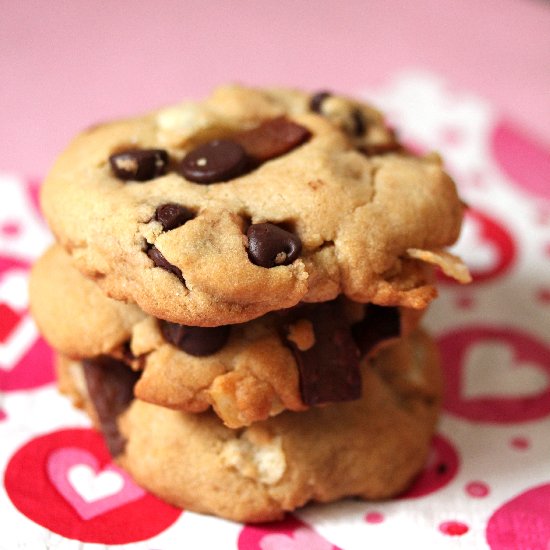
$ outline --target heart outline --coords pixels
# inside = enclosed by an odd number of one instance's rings
[[[501,341],[514,349],[516,361],[536,364],[541,369],[550,374],[550,347],[532,334],[507,326],[476,325],[477,324],[451,330],[438,338],[438,345],[441,353],[444,379],[444,393],[443,406],[447,412],[469,420],[501,424],[516,423],[540,419],[550,414],[550,386],[535,396],[480,397],[467,399],[463,393],[463,372],[465,355],[471,345],[485,341]]]
[[[463,396],[468,399],[484,398],[535,397],[550,386],[550,373],[540,368],[532,361],[518,359],[512,346],[500,340],[486,340],[474,343],[466,350],[463,369]],[[492,388],[487,387],[489,381],[493,384]]]

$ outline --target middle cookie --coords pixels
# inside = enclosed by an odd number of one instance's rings
[[[42,332],[53,347],[71,358],[110,362],[122,361],[143,372],[135,388],[135,397],[161,406],[191,412],[200,412],[212,407],[228,427],[237,428],[276,415],[286,409],[300,411],[314,405],[360,398],[362,360],[395,339],[408,334],[417,326],[421,313],[410,309],[358,304],[342,298],[318,304],[306,304],[266,315],[242,324],[208,328],[177,325],[148,316],[135,306],[121,303],[106,297],[94,283],[84,277],[72,266],[70,258],[59,246],[54,246],[36,263],[31,276],[31,304],[34,316]]]

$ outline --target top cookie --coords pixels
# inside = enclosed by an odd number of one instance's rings
[[[437,155],[420,158],[404,153],[378,112],[364,104],[325,93],[313,95],[289,90],[262,90],[231,86],[219,88],[203,103],[186,103],[137,118],[93,127],[75,139],[58,160],[43,186],[42,203],[45,215],[60,243],[71,253],[78,268],[93,279],[113,298],[137,303],[146,313],[177,323],[204,326],[239,323],[302,302],[328,301],[341,293],[356,301],[423,309],[435,295],[430,264],[436,263],[459,278],[467,278],[458,261],[440,250],[457,239],[464,210],[452,181],[444,171]]]

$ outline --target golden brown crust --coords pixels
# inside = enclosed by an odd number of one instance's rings
[[[407,258],[407,249],[434,250],[453,244],[459,233],[463,208],[451,179],[444,172],[437,157],[418,158],[398,152],[375,156],[364,155],[359,150],[392,145],[395,137],[385,128],[381,115],[369,106],[336,96],[330,97],[320,115],[309,110],[310,94],[287,90],[261,90],[231,86],[219,89],[204,103],[187,103],[142,117],[96,127],[77,137],[58,160],[43,186],[42,203],[47,219],[60,243],[71,253],[79,269],[95,281],[113,298],[134,302],[151,315],[184,324],[209,326],[242,322],[305,301],[326,301],[342,293],[357,301],[422,308],[435,296],[435,289],[426,276],[423,260]],[[268,119],[283,115],[312,132],[310,141],[242,176],[225,183],[197,186],[171,169],[167,175],[144,183],[123,183],[114,177],[108,165],[108,156],[127,147],[166,147],[175,164],[197,144],[255,126]],[[290,224],[303,243],[302,255],[290,265],[268,269],[252,264],[247,257],[245,224],[266,222]],[[153,218],[157,206],[177,202],[197,212],[196,218],[166,233]],[[144,251],[148,245],[155,245],[169,262],[182,270],[185,286],[175,275],[155,266]],[[363,137],[350,136],[350,119],[360,110],[367,126]]]
[[[50,248],[33,267],[30,279],[30,305],[33,316],[41,332],[52,346],[69,356],[81,358],[110,353],[128,340],[133,326],[147,316],[136,307],[113,300],[105,296],[95,283],[82,276],[72,265],[69,256],[57,245]]]
[[[228,427],[238,428],[280,413],[286,409],[298,411],[307,409],[301,399],[296,358],[279,336],[280,322],[275,313],[232,327],[228,343],[219,351],[209,356],[195,357],[175,347],[164,339],[157,320],[142,313],[135,305],[118,302],[105,296],[99,287],[80,274],[73,266],[70,256],[56,244],[34,266],[31,278],[31,302],[33,313],[42,332],[51,345],[65,355],[75,358],[88,358],[104,354],[122,358],[123,345],[134,354],[133,367],[144,371],[134,391],[139,399],[162,406],[189,412],[200,412],[212,407]],[[420,321],[422,311],[401,308],[401,334],[406,335],[413,331]],[[290,325],[293,338],[305,345],[313,343],[305,325],[299,321]],[[364,314],[364,305],[347,301],[346,314],[351,321],[361,320]],[[387,342],[372,349],[371,355],[378,352]]]
[[[120,419],[119,425],[127,441],[125,452],[117,460],[140,484],[172,503],[191,510],[218,515],[237,521],[257,522],[278,519],[286,512],[302,506],[310,501],[327,502],[350,496],[372,499],[388,498],[404,490],[424,464],[435,424],[440,401],[440,380],[436,347],[424,333],[417,332],[409,338],[382,351],[364,371],[363,396],[359,401],[314,408],[300,413],[288,412],[238,431],[228,429],[212,413],[186,414],[135,400]]]

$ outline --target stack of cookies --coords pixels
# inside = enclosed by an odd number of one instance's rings
[[[373,107],[332,94],[226,86],[201,103],[188,102],[133,119],[93,127],[78,136],[58,160],[43,187],[42,207],[58,242],[35,264],[31,279],[32,311],[44,336],[58,352],[59,386],[102,432],[113,458],[141,485],[175,505],[240,521],[270,521],[310,501],[327,502],[351,495],[371,499],[387,498],[404,490],[423,466],[437,417],[440,395],[439,365],[433,342],[418,326],[423,313],[436,294],[434,268],[465,283],[469,274],[461,261],[443,250],[458,238],[464,208],[437,155],[420,157],[407,153]]]

